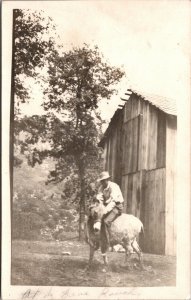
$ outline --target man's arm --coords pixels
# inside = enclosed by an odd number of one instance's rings
[[[111,194],[110,196],[112,200],[116,203],[123,203],[124,201],[122,193],[119,186],[117,184],[113,183],[112,182],[111,189]]]
[[[117,184],[113,183],[110,186],[111,190],[110,197],[107,201],[108,203],[106,207],[105,206],[105,210],[104,213],[106,214],[112,210],[116,205],[116,204],[123,203],[124,201],[120,188]]]
[[[113,201],[110,201],[108,205],[107,203],[107,205],[104,209],[104,214],[106,214],[112,210],[116,205],[117,204]]]
[[[101,202],[102,200],[102,203],[104,199],[103,194],[104,193],[99,193],[96,195],[96,199]]]

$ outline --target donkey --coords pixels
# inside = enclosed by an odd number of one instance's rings
[[[123,246],[125,250],[125,264],[129,256],[129,255],[135,251],[137,254],[142,267],[142,252],[138,244],[137,239],[140,233],[144,231],[142,222],[136,217],[130,214],[123,213],[113,221],[111,225],[111,229],[110,246],[115,246],[113,245],[119,244]],[[101,202],[97,202],[92,206],[90,207],[90,211],[89,218],[86,220],[85,229],[86,242],[90,245],[90,251],[88,268],[91,267],[92,262],[94,255],[94,253],[100,246],[105,268],[108,264],[107,253],[109,246],[106,236],[104,222],[103,224],[102,220],[104,213],[104,206]]]

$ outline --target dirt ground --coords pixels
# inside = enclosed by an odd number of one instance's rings
[[[100,251],[96,252],[92,268],[88,273],[86,270],[89,253],[89,247],[84,243],[73,240],[60,242],[30,241],[13,240],[12,245],[12,272],[11,285],[18,285],[65,286],[87,286],[124,287],[132,287],[171,286],[176,286],[176,258],[171,256],[166,256],[147,254],[143,254],[143,259],[145,268],[141,270],[135,254],[132,255],[129,262],[131,267],[124,265],[124,253],[108,252],[109,268],[106,273],[102,272],[103,268],[102,258]],[[70,252],[72,255],[64,255],[63,252]]]

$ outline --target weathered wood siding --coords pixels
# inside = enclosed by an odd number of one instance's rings
[[[165,182],[165,168],[146,171],[142,171],[122,176],[122,191],[124,196],[125,202],[125,212],[132,214],[136,216],[141,219],[144,225],[144,231],[145,231],[143,243],[141,245],[142,249],[146,252],[150,253],[163,254],[165,253],[165,193],[166,189]]]
[[[161,254],[165,254],[165,168],[161,168],[163,169],[158,169],[146,171],[143,177],[141,194],[142,192],[141,205],[141,213],[140,217],[144,225],[145,237],[143,240],[142,248],[143,248],[145,252],[152,253]]]
[[[175,173],[174,175],[175,154],[176,118],[169,116],[137,95],[132,94],[130,98],[125,104],[124,108],[115,118],[112,123],[108,137],[105,143],[105,149],[106,157],[105,169],[109,171],[112,176],[112,179],[120,185],[125,201],[124,211],[128,213],[133,214],[142,220],[145,228],[145,234],[144,241],[142,245],[144,251],[152,253],[165,254],[175,254],[176,243],[175,208],[174,202],[175,194]]]
[[[123,132],[124,130],[123,137],[123,159],[122,174],[124,175],[129,173],[136,172],[138,168],[139,148],[139,116],[127,121],[123,126]]]
[[[123,129],[124,133],[123,144],[123,175],[145,169],[148,170],[165,167],[166,157],[166,114],[162,112],[148,103],[144,101],[134,97],[126,103],[124,110],[124,120]]]
[[[110,130],[109,136],[109,140],[108,138],[105,143],[104,152],[106,153],[105,158],[105,169],[109,171],[110,175],[112,176],[112,180],[121,185],[121,178],[122,158],[122,136],[123,112],[121,111],[116,117],[112,126]]]
[[[141,189],[141,173],[139,172],[136,173],[122,176],[122,190],[124,197],[125,200],[128,199],[128,201],[125,201],[125,212],[132,214],[140,218],[140,213]]]

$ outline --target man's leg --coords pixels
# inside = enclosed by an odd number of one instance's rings
[[[105,226],[106,236],[108,243],[109,244],[110,244],[110,240],[111,234],[110,230],[111,224],[120,214],[117,208],[115,208],[105,216],[103,220]]]

